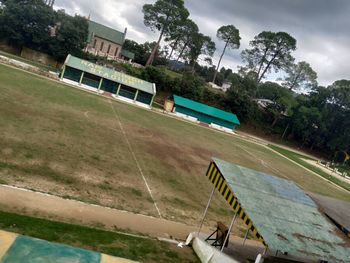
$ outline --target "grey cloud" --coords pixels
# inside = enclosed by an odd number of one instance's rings
[[[319,83],[327,85],[340,78],[349,78],[350,66],[350,53],[347,48],[350,44],[350,36],[349,32],[350,24],[350,1],[345,0],[233,0],[185,0],[185,5],[190,11],[192,19],[197,22],[202,32],[210,36],[216,41],[218,50],[213,58],[216,63],[224,45],[216,37],[216,29],[222,25],[233,24],[240,29],[242,39],[240,50],[229,50],[223,61],[223,66],[228,66],[235,70],[237,66],[241,64],[240,52],[249,46],[249,41],[257,34],[264,30],[279,31],[287,31],[298,40],[298,49],[294,54],[297,60],[307,60],[319,74]],[[128,37],[141,42],[154,40],[158,37],[143,25],[142,4],[155,2],[155,0],[73,0],[56,0],[56,5],[65,9],[70,13],[80,12],[87,16],[90,12],[93,19],[122,30],[124,25],[130,27]],[[115,10],[115,15],[111,12],[106,12]]]

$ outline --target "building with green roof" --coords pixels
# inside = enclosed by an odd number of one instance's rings
[[[198,102],[178,96],[174,95],[173,97],[174,101],[174,112],[182,115],[189,116],[196,119],[201,122],[209,124],[213,124],[222,127],[232,130],[234,130],[237,125],[241,125],[236,115],[232,113],[221,110]]]
[[[74,85],[78,85],[86,89],[97,92],[108,92],[112,97],[137,104],[141,106],[145,106],[150,107],[156,94],[156,88],[155,84],[125,74],[103,66],[69,55],[68,55],[62,69],[61,78],[64,81]]]
[[[125,41],[127,31],[126,27],[124,32],[122,32],[106,26],[90,20],[88,20],[89,30],[87,42],[88,43],[85,49],[85,51],[95,55],[103,56],[112,59],[120,58],[122,54],[122,47]]]

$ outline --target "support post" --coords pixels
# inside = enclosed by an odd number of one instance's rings
[[[155,96],[156,95],[153,95],[151,100],[150,105],[152,107]]]
[[[63,80],[66,68],[66,66],[63,66],[63,68],[61,74],[61,78],[59,79]]]
[[[99,84],[98,89],[98,93],[100,90],[102,85],[103,79],[104,78],[101,78]]]
[[[243,246],[245,246],[245,243],[247,239],[250,229],[248,228],[245,235],[243,243]]]
[[[139,93],[139,90],[137,90],[135,94],[134,100],[135,102],[137,98]]]
[[[84,75],[85,72],[83,71],[80,78],[79,84],[82,84],[82,82]]]
[[[203,225],[205,219],[207,214],[207,212],[213,197],[215,189],[216,189],[215,186],[216,185],[214,185],[210,196],[205,210],[200,224],[197,234],[197,238],[198,237]]]
[[[121,84],[119,84],[116,95],[119,96],[119,93],[121,88]]]
[[[237,213],[236,213],[233,218],[231,222],[231,224],[229,228],[228,232],[226,236],[223,244],[221,249],[221,253],[223,251],[226,243],[230,235],[232,229],[237,217]]]

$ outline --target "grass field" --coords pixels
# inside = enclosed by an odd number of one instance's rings
[[[1,183],[14,185],[97,204],[154,216],[158,216],[153,200],[157,203],[162,217],[190,224],[198,224],[212,187],[204,176],[211,157],[214,156],[234,163],[293,180],[306,190],[350,201],[350,195],[336,188],[318,177],[262,146],[152,112],[97,96],[11,68],[0,65],[0,155],[0,179]],[[208,217],[210,225],[217,220],[230,222],[231,211],[217,192],[210,209]],[[153,194],[152,200],[140,172],[140,168]],[[140,167],[136,166],[134,155]],[[121,132],[121,124],[125,133]]]
[[[283,148],[273,145],[269,145],[269,147],[280,153],[290,159],[298,163],[308,169],[318,174],[324,178],[336,184],[349,191],[350,191],[350,185],[343,181],[335,177],[330,175],[322,170],[309,163],[304,160],[306,159],[310,159],[309,157],[302,155],[299,154],[295,152],[287,150]]]
[[[144,262],[162,262],[166,263],[185,262],[194,263],[199,262],[193,251],[189,248],[180,249],[176,245],[167,243],[152,239],[133,236],[107,231],[70,224],[63,223],[5,212],[0,211],[0,229],[45,240],[53,242],[63,243],[69,245],[92,250],[111,255]]]

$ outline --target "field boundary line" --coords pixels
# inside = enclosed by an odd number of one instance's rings
[[[150,196],[157,211],[160,218],[162,218],[161,212],[160,211],[158,207],[154,197],[152,193],[152,191],[147,181],[139,162],[134,151],[130,142],[125,131],[118,113],[117,114],[117,110],[115,109],[111,100],[109,100],[109,103],[114,113],[116,119],[118,123],[124,137],[129,149],[136,164],[140,174],[142,177]]]

